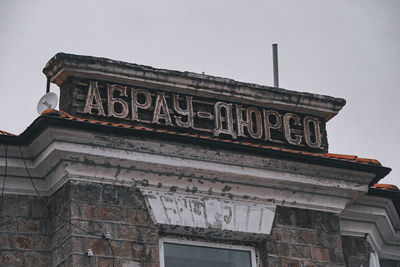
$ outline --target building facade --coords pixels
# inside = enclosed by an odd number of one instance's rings
[[[400,266],[400,193],[397,189],[373,186],[391,171],[375,160],[328,153],[327,122],[338,113],[346,102],[342,99],[239,82],[219,77],[167,70],[99,58],[59,53],[53,57],[43,70],[49,80],[60,87],[60,110],[46,110],[18,137],[2,131],[0,138],[0,180],[2,187],[0,218],[0,266],[110,266],[138,267],[229,266],[234,267],[277,266]]]

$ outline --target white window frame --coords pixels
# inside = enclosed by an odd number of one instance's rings
[[[160,238],[159,245],[160,267],[165,267],[164,258],[164,243],[171,243],[184,245],[188,245],[205,247],[216,248],[229,249],[234,250],[249,251],[251,255],[251,266],[253,267],[257,267],[256,259],[256,255],[255,248],[250,246],[231,245],[229,244],[211,242],[199,241],[190,240],[182,238],[178,238],[162,237],[164,238]]]
[[[370,257],[369,266],[372,267],[380,267],[379,259],[377,253],[375,251],[371,251],[370,253]]]

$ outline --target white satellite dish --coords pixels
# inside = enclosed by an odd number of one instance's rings
[[[39,101],[37,105],[37,111],[39,114],[39,115],[43,113],[45,110],[50,109],[54,109],[57,105],[58,101],[58,97],[55,93],[51,92],[45,94]]]

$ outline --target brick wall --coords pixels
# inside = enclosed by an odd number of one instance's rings
[[[54,251],[53,256],[53,266],[113,266],[113,259],[112,254],[114,254],[115,266],[134,267],[138,266],[145,267],[152,267],[159,266],[158,241],[158,231],[153,225],[150,217],[144,205],[144,201],[140,193],[135,189],[128,187],[79,182],[70,182],[61,189],[54,195],[53,210],[59,211],[65,219],[71,217],[73,223],[93,234],[88,233],[57,218],[55,220],[56,229],[53,238]],[[85,253],[91,248],[94,255],[89,258]],[[110,242],[100,237],[104,234],[110,235]]]
[[[0,267],[29,266],[75,267],[84,266],[113,267],[113,258],[116,267],[159,267],[159,243],[158,228],[154,226],[145,205],[144,200],[139,191],[132,187],[73,181],[64,185],[48,199],[40,200],[33,196],[5,195],[0,222]],[[370,248],[365,238],[357,237],[340,236],[339,219],[337,214],[278,206],[276,212],[270,238],[258,245],[259,257],[263,261],[262,266],[278,267],[311,267],[368,266]],[[381,267],[396,266],[400,267],[400,263],[388,260],[381,260]],[[88,257],[86,253],[90,248],[93,252],[93,257]],[[109,234],[109,242],[101,236]],[[67,223],[70,219],[75,226]]]
[[[334,266],[345,266],[343,261],[342,246],[339,225],[339,219],[337,215],[330,213],[292,208],[278,206],[277,208],[270,239],[267,244],[268,258],[268,266],[272,267],[279,266],[295,267]]]
[[[50,266],[65,267],[89,266],[112,267],[114,258],[115,266],[132,267],[152,267],[159,266],[158,241],[158,231],[153,225],[149,214],[145,208],[143,199],[140,193],[134,188],[72,181],[64,185],[48,199],[40,200],[36,197],[11,195],[4,195],[3,209],[0,219],[0,267],[7,267],[25,266],[46,267]],[[89,258],[86,254],[89,248],[95,254]],[[109,242],[100,236],[109,235]],[[70,219],[75,226],[67,223]]]
[[[0,266],[7,267],[25,266],[46,267],[50,266],[51,258],[51,239],[52,227],[48,215],[48,210],[46,206],[41,203],[37,197],[28,196],[4,195],[3,200],[2,210],[0,218]]]
[[[342,236],[342,243],[344,258],[346,265],[350,267],[369,266],[369,260],[370,256],[371,248],[368,242],[365,237]]]

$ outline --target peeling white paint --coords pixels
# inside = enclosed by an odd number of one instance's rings
[[[157,224],[182,226],[196,228],[196,227],[235,231],[249,233],[262,234],[269,235],[271,230],[275,212],[275,206],[267,204],[237,200],[227,200],[222,198],[197,195],[193,195],[141,189],[141,190],[150,206],[153,218]]]

